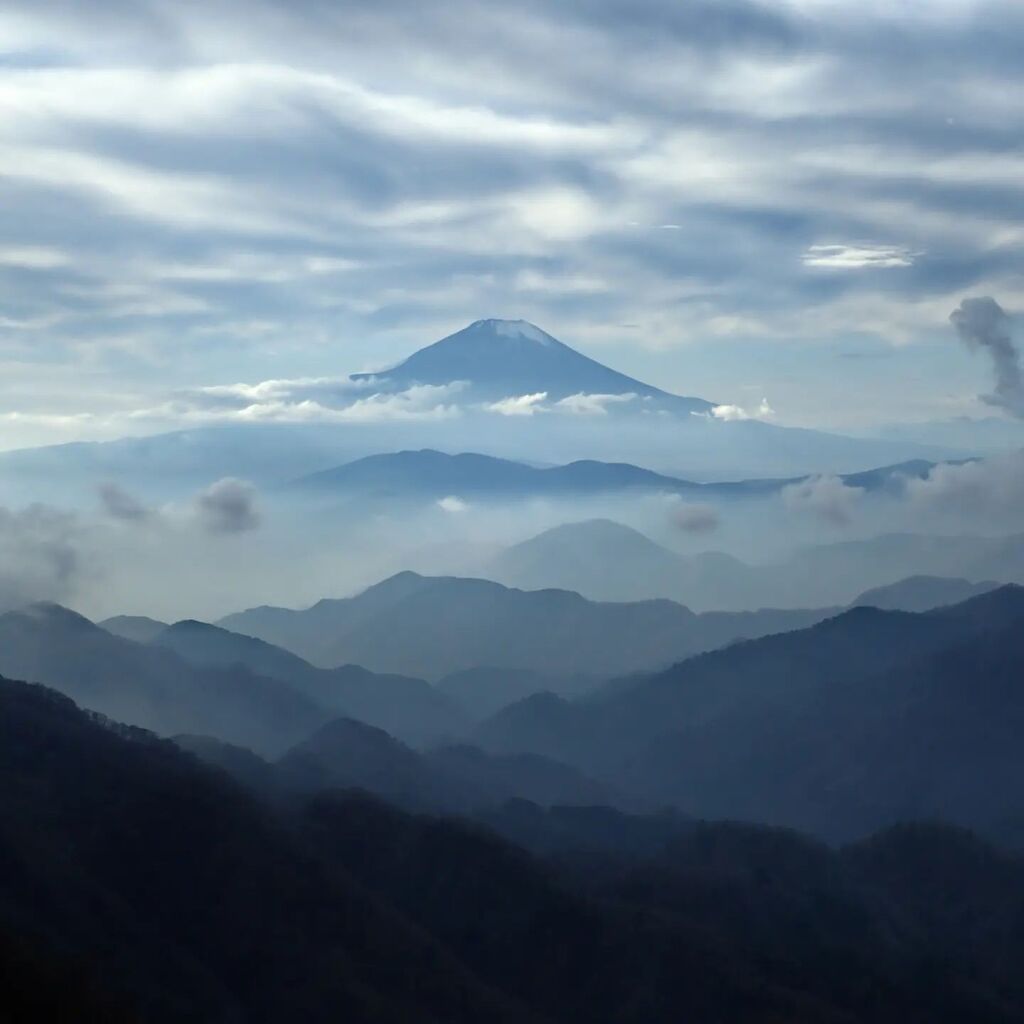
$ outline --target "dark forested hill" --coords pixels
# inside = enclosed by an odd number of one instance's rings
[[[413,817],[369,798],[335,793],[273,809],[167,742],[86,715],[65,698],[40,687],[0,680],[0,764],[5,813],[0,817],[0,977],[16,979],[5,991],[5,1012],[24,1006],[44,1014],[70,1006],[70,1019],[210,1022],[349,1021],[359,1024],[483,1021],[561,1024],[662,1024],[689,1019],[799,1024],[1012,1023],[1024,1014],[1024,993],[1017,968],[1024,953],[1024,865],[964,832],[936,826],[903,827],[837,853],[792,833],[759,827],[636,821],[622,830],[647,837],[633,849],[598,856],[584,839],[548,865],[478,825],[434,817]]]
[[[171,745],[141,733],[112,728],[84,716],[69,700],[42,688],[1,681],[0,686],[0,777],[3,781],[4,814],[0,817],[0,924],[79,961],[99,987],[136,1006],[146,1021],[381,1021],[392,1022],[510,1020],[506,1000],[490,994],[438,944],[353,883],[345,871],[305,850],[293,831],[247,795]]]

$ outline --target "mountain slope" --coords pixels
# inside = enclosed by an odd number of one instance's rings
[[[1000,584],[990,581],[976,583],[960,578],[949,578],[920,575],[906,578],[895,583],[869,590],[858,596],[852,604],[856,606],[871,606],[883,609],[922,612],[948,605],[956,604],[998,588]]]
[[[853,604],[883,602],[882,607],[915,611],[961,600],[999,584],[1024,582],[1024,534],[1004,537],[885,534],[867,539],[801,547],[781,561],[751,565],[718,551],[682,557],[620,524],[588,521],[562,525],[504,549],[481,564],[478,573],[505,584],[533,590],[554,587],[578,591],[590,599],[615,601],[667,597],[697,610],[716,609],[843,607]],[[963,585],[938,583],[939,578],[965,581]]]
[[[637,531],[611,520],[589,520],[583,522],[562,524],[505,549],[483,567],[483,575],[509,586],[531,590],[552,587],[574,590],[593,600],[640,600],[654,596],[675,597],[687,590],[687,561]]]
[[[279,753],[331,717],[324,708],[280,680],[257,674],[238,664],[201,668],[189,664],[172,651],[148,646],[116,637],[79,615],[56,605],[41,604],[0,616],[0,673],[51,685],[89,709],[162,734],[191,733],[208,734],[264,752]]]
[[[409,676],[371,672],[357,665],[347,664],[331,669],[318,669],[289,651],[253,637],[241,635],[207,623],[185,620],[166,629],[151,640],[154,646],[172,650],[188,662],[199,667],[224,669],[240,665],[261,676],[279,680],[335,714],[357,719],[416,745],[430,744],[464,734],[469,721],[458,704],[423,680]]]
[[[600,680],[587,676],[555,676],[525,669],[512,669],[481,666],[455,672],[438,680],[436,688],[459,703],[475,721],[479,722],[498,712],[501,708],[539,692],[552,692],[566,697],[581,695],[590,691],[600,684]]]
[[[444,746],[420,754],[381,730],[345,717],[329,723],[290,750],[274,766],[276,785],[284,789],[312,793],[329,789],[361,789],[412,810],[463,813],[500,806],[511,799],[526,800],[539,806],[622,803],[609,788],[587,779],[576,770],[553,759],[531,755],[491,755],[470,746]],[[233,768],[251,776],[253,768],[236,760]]]
[[[167,623],[144,616],[122,615],[109,618],[96,624],[115,636],[140,643],[147,643],[168,627]]]

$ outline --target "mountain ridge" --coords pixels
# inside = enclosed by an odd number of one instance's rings
[[[772,495],[789,486],[807,482],[813,475],[710,482],[698,482],[654,471],[628,462],[610,462],[594,459],[580,459],[557,466],[535,466],[522,461],[467,451],[451,453],[425,447],[373,454],[292,480],[291,488],[362,495],[456,496],[530,497],[540,495],[580,495],[632,491],[672,493],[700,499],[725,500]],[[872,492],[897,490],[904,479],[921,479],[934,468],[935,463],[917,459],[838,476],[845,485]]]

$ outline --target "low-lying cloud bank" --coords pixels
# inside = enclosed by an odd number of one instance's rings
[[[991,517],[1018,516],[1024,507],[1024,450],[1009,455],[959,464],[942,464],[933,468],[926,478],[907,480],[906,493],[909,500],[919,507],[930,511],[965,517],[965,521],[980,521]]]
[[[794,512],[809,514],[832,525],[845,526],[852,522],[857,505],[866,493],[863,488],[848,485],[840,477],[832,475],[821,475],[784,487],[781,493],[782,499],[787,508]]]
[[[78,547],[80,524],[74,515],[42,505],[33,505],[26,509],[14,510],[0,507],[0,611],[6,611],[35,601],[64,599],[71,593],[83,569]]]
[[[102,514],[109,520],[135,525],[198,527],[206,533],[214,535],[227,535],[247,532],[258,528],[262,521],[256,488],[249,482],[232,477],[226,477],[212,483],[197,494],[184,506],[150,507],[116,483],[105,482],[99,485],[97,493]]]

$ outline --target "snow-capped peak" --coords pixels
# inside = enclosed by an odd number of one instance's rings
[[[533,324],[525,320],[484,319],[476,321],[471,325],[471,329],[482,329],[503,337],[521,337],[545,346],[550,345],[554,339],[545,332]]]

